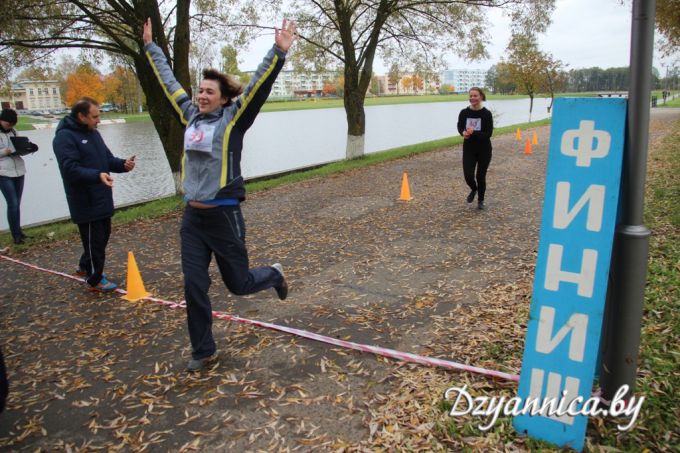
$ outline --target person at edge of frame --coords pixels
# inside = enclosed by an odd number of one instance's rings
[[[14,128],[18,121],[18,115],[14,109],[3,109],[0,113],[0,190],[7,201],[7,219],[14,244],[23,244],[28,237],[21,228],[20,213],[20,207],[24,184],[26,169],[23,158],[16,154],[11,138],[18,136]]]

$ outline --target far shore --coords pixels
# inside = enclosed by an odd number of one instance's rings
[[[343,108],[344,102],[341,97],[327,97],[323,98],[312,98],[297,100],[270,100],[263,107],[262,112],[277,112],[299,110],[337,108]],[[397,96],[374,96],[366,98],[365,106],[444,102],[465,102],[469,96],[465,93],[455,94],[401,95]],[[16,129],[22,131],[54,127],[64,115],[55,115],[50,117],[20,116]],[[126,113],[107,112],[102,114],[102,124],[145,122],[151,120],[148,112],[130,114]],[[673,93],[671,100],[664,104],[660,90],[652,91],[652,96],[657,96],[657,107],[680,107],[680,98],[677,98],[677,93]],[[528,95],[487,94],[487,100],[500,100],[527,99]],[[581,93],[556,93],[555,97],[575,96],[582,97],[595,97],[599,94],[591,91]],[[538,94],[535,98],[542,98],[549,97],[549,94]]]

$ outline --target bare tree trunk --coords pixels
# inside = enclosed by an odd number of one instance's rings
[[[364,156],[365,117],[364,104],[365,97],[371,82],[373,62],[382,26],[389,16],[390,3],[386,0],[380,0],[375,22],[372,27],[370,41],[365,50],[365,54],[360,54],[358,59],[352,43],[352,16],[345,3],[339,0],[335,0],[335,9],[338,15],[339,29],[341,36],[345,58],[344,105],[346,113],[348,126],[348,138],[346,150],[346,159],[354,159]]]
[[[148,110],[164,149],[175,181],[176,192],[180,192],[179,173],[181,168],[184,128],[164,93],[143,51],[134,58],[135,67],[141,87],[146,97]],[[176,78],[191,97],[188,56],[190,44],[190,30],[189,26],[190,0],[177,0],[177,27],[175,31],[173,48],[174,54],[174,59],[171,63]],[[154,7],[152,0],[146,7],[149,13],[146,17],[151,17],[155,30],[162,30],[161,19],[157,6]],[[168,43],[163,33],[158,33],[155,37],[157,43],[168,57]]]
[[[345,66],[345,84],[343,97],[348,127],[348,134],[346,148],[346,159],[353,159],[364,156],[365,116],[364,106],[365,90],[363,92],[359,83],[359,75],[355,66],[349,64]]]

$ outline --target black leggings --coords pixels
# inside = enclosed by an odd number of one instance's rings
[[[483,202],[486,188],[486,175],[492,156],[492,151],[490,147],[489,149],[463,149],[463,168],[465,180],[470,189],[478,191],[478,200]],[[476,176],[475,174],[476,167]]]

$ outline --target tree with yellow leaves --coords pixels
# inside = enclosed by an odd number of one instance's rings
[[[66,91],[64,94],[64,101],[67,106],[71,106],[79,99],[85,96],[91,97],[101,104],[106,98],[106,92],[104,82],[100,73],[90,63],[83,63],[77,67],[75,71],[68,75],[66,81]]]

